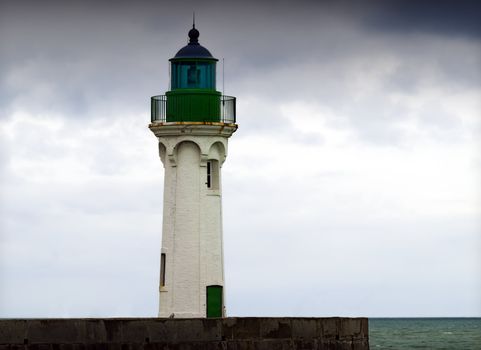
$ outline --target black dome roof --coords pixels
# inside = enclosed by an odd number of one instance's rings
[[[188,32],[189,38],[189,43],[178,51],[174,57],[174,59],[181,58],[206,58],[215,59],[209,51],[198,43],[199,32],[194,25],[192,29]]]
[[[213,58],[213,57],[209,51],[204,47],[199,44],[190,44],[189,42],[189,44],[180,49],[177,53],[174,58]]]

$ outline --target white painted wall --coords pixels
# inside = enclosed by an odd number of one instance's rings
[[[173,313],[175,317],[206,317],[206,286],[211,285],[224,286],[222,226],[222,203],[221,168],[227,154],[227,140],[236,129],[236,126],[214,125],[191,125],[171,123],[167,124],[153,124],[149,127],[159,139],[159,154],[165,169],[163,226],[162,231],[162,253],[166,254],[165,275],[165,286],[159,287],[159,317],[170,317]],[[219,168],[219,189],[208,189],[207,184],[207,164],[208,160],[217,160]]]

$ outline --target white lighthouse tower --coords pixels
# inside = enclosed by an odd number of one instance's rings
[[[221,95],[216,89],[216,60],[206,48],[198,43],[199,32],[194,26],[189,32],[189,43],[178,51],[170,61],[171,73],[171,88],[165,95],[155,96],[151,99],[152,111],[150,129],[158,139],[160,157],[165,170],[164,185],[162,239],[159,296],[159,317],[225,317],[224,289],[221,169],[227,155],[228,138],[237,130],[235,115],[235,98]]]

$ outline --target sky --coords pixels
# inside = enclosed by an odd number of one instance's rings
[[[149,130],[150,96],[164,94],[168,87],[168,60],[187,42],[194,9],[201,43],[224,63],[225,85],[221,87],[222,64],[218,65],[218,90],[237,97],[238,130],[229,141],[229,153],[222,170],[226,308],[229,316],[319,316],[414,317],[481,316],[481,40],[480,3],[476,1],[280,1],[276,2],[48,1],[0,1],[0,317],[72,317],[157,316],[162,214],[163,168],[157,153],[157,140]]]

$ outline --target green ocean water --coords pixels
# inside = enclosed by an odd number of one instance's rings
[[[431,349],[436,350],[441,349],[446,350],[450,349],[461,350],[481,350],[481,318],[370,318],[369,322],[370,350],[385,349]]]

